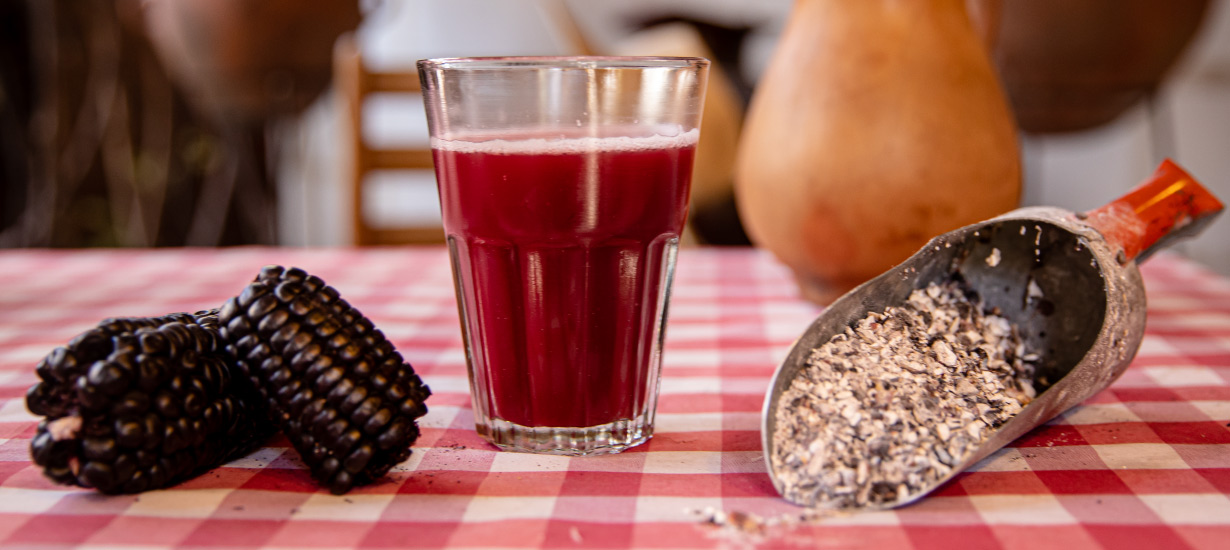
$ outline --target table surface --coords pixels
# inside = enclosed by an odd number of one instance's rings
[[[683,249],[668,327],[656,436],[647,444],[616,456],[574,458],[499,452],[475,435],[448,261],[442,248],[316,250],[242,248],[121,251],[0,251],[0,547],[148,548],[247,547],[282,548],[432,547],[741,548],[793,546],[831,548],[1035,548],[1061,544],[1065,548],[1225,548],[1230,536],[1230,281],[1176,255],[1159,255],[1143,267],[1149,300],[1147,336],[1133,364],[1114,386],[985,460],[920,503],[900,510],[794,523],[801,510],[778,498],[763,467],[759,437],[760,409],[769,378],[795,339],[820,310],[798,299],[788,273],[766,254],[746,249]],[[215,307],[240,290],[264,264],[297,265],[323,277],[383,330],[434,391],[415,452],[382,481],[336,497],[316,488],[285,439],[169,490],[111,497],[50,484],[29,461],[28,448],[36,420],[24,407],[24,391],[35,382],[34,364],[49,351],[106,317],[154,315]],[[716,512],[756,515],[767,528],[752,529],[733,521],[705,523]]]

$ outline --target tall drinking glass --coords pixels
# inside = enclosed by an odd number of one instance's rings
[[[445,230],[453,268],[478,433],[503,449],[573,455],[613,453],[644,442],[652,434],[666,316],[679,239],[684,224],[708,67],[707,60],[696,58],[469,58],[423,60],[418,62],[428,120]]]

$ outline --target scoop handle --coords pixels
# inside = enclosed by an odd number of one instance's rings
[[[1172,244],[1177,239],[1198,234],[1224,209],[1222,202],[1173,161],[1166,158],[1152,176],[1127,194],[1106,205],[1080,215],[1084,222],[1100,232],[1109,243],[1121,249],[1120,264],[1134,259],[1140,264],[1153,253]]]

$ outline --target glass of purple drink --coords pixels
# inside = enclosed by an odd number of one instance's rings
[[[679,240],[686,216],[693,160],[709,63],[701,58],[520,58],[436,59],[419,62],[445,230],[454,273],[477,431],[497,446],[510,450],[577,455],[613,453],[644,442],[652,433],[666,317]]]

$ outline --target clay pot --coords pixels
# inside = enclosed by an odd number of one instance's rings
[[[723,203],[729,203],[732,192],[732,177],[739,140],[739,131],[743,115],[738,92],[722,66],[715,61],[711,64],[709,80],[702,114],[703,128],[697,145],[689,205],[689,226],[685,228],[684,243],[702,242],[694,225],[697,219],[721,208]],[[686,23],[678,22],[659,25],[633,34],[612,48],[614,55],[662,55],[716,58],[696,28]]]
[[[799,0],[753,99],[744,128],[736,171],[736,194],[742,218],[754,243],[771,251],[794,272],[804,296],[822,304],[906,259],[932,236],[1014,209],[1020,199],[1020,159],[1012,117],[981,38],[973,29],[963,0]]]
[[[314,100],[330,83],[333,45],[340,34],[355,28],[361,18],[357,0],[330,0],[315,2],[308,6],[298,0],[145,0],[146,24],[151,41],[171,76],[196,105],[211,115],[230,120],[263,120],[275,115],[299,112]]]
[[[1076,131],[1096,127],[1111,121],[1155,90],[1197,30],[1206,10],[1208,0],[1177,0],[1166,2],[1151,0],[1008,0],[1003,3],[1002,22],[994,55],[1021,129],[1035,133]]]
[[[994,48],[997,42],[1002,14],[1002,0],[966,0],[966,7],[972,24],[988,49]]]

